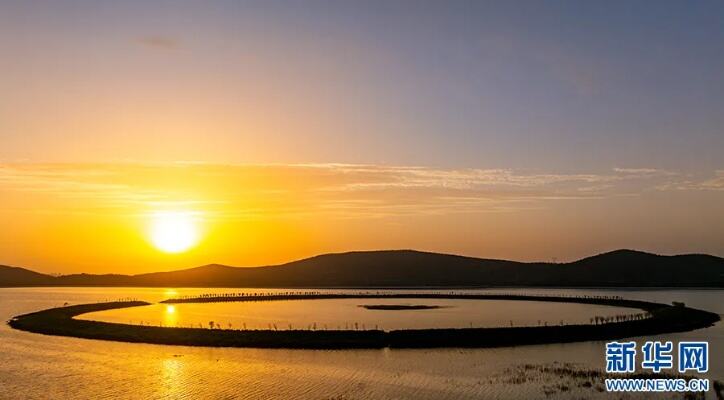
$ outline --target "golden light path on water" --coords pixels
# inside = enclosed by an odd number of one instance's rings
[[[178,320],[176,312],[176,307],[173,305],[166,305],[165,308],[165,312],[163,315],[163,321],[162,325],[172,327],[178,325]]]

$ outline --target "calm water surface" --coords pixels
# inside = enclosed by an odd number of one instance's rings
[[[40,335],[12,330],[4,323],[0,327],[0,399],[114,398],[127,399],[415,399],[544,398],[546,387],[552,391],[549,398],[611,398],[606,394],[579,385],[567,376],[552,375],[544,368],[564,365],[571,368],[601,370],[604,365],[604,342],[592,342],[491,349],[377,350],[321,351],[207,348],[120,343]],[[128,323],[130,319],[167,320],[169,314],[176,315],[176,324],[207,322],[210,310],[222,325],[229,322],[265,325],[292,320],[304,325],[313,319],[320,325],[325,317],[329,325],[369,317],[387,328],[456,323],[469,326],[471,317],[460,323],[458,317],[470,311],[479,325],[508,325],[512,318],[515,324],[536,324],[539,319],[551,322],[587,321],[590,316],[621,311],[606,307],[506,301],[500,304],[419,299],[393,300],[394,304],[432,304],[449,306],[441,309],[397,312],[365,310],[356,306],[363,304],[381,304],[390,300],[346,299],[254,304],[246,308],[234,303],[176,305],[173,314],[160,305],[139,308],[144,315],[86,314],[94,318]],[[12,316],[69,303],[82,303],[129,297],[155,302],[174,296],[229,291],[221,289],[88,288],[20,288],[0,290],[0,318],[7,320]],[[617,295],[627,298],[662,302],[683,301],[688,305],[724,314],[724,290],[660,290],[508,289],[478,291],[554,295],[558,294]],[[687,333],[640,338],[646,340],[709,340],[711,368],[706,378],[724,380],[724,329],[721,323],[714,327]],[[715,398],[712,391],[706,398]]]
[[[524,301],[440,299],[317,299],[311,300],[184,304],[167,305],[163,304],[104,311],[82,315],[77,318],[118,323],[189,327],[207,327],[211,321],[226,329],[268,329],[275,326],[279,329],[307,329],[311,327],[318,329],[406,329],[523,326],[552,325],[563,323],[589,323],[592,316],[631,315],[640,311],[624,308],[579,304]],[[366,304],[383,305],[414,305],[421,304],[440,307],[435,309],[415,310],[371,310],[361,307]]]

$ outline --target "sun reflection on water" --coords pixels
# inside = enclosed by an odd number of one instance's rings
[[[163,314],[163,322],[164,326],[177,326],[178,318],[176,311],[176,307],[173,305],[167,305]]]

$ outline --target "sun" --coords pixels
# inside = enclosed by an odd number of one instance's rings
[[[193,246],[198,242],[198,230],[191,212],[171,211],[163,211],[152,214],[150,237],[154,246],[160,250],[169,253],[179,253],[187,250]]]

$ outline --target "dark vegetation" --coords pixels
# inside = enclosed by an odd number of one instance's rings
[[[218,265],[210,265],[184,270],[136,275],[100,275],[78,274],[55,277],[17,268],[0,266],[0,287],[21,286],[132,286],[157,287],[437,287],[549,286],[568,287],[724,287],[724,258],[707,255],[688,255],[664,256],[629,250],[619,250],[567,263],[527,263],[404,250],[356,252],[323,255],[275,266],[240,268]]]
[[[514,295],[398,294],[385,295],[372,293],[367,295],[357,294],[328,294],[306,295],[301,298],[435,298],[492,299],[567,302],[637,308],[646,312],[646,318],[630,318],[593,324],[527,327],[395,330],[391,331],[373,330],[244,330],[189,328],[170,328],[119,324],[73,319],[75,315],[111,309],[147,305],[144,301],[128,301],[79,305],[50,309],[15,317],[8,322],[13,328],[37,333],[85,338],[173,345],[232,347],[334,349],[339,348],[381,348],[385,347],[408,348],[439,347],[491,347],[596,340],[606,340],[693,330],[710,326],[720,320],[717,314],[686,307],[608,297],[550,297]],[[225,301],[268,301],[300,298],[293,294],[286,297],[279,295],[237,296]],[[193,302],[189,298],[178,302]]]
[[[506,384],[510,385],[533,384],[541,391],[540,395],[547,397],[552,396],[559,397],[561,393],[571,391],[575,395],[571,398],[586,398],[591,389],[600,392],[605,392],[605,379],[616,378],[621,378],[621,374],[612,374],[570,363],[561,363],[556,361],[551,364],[540,365],[534,364],[525,364],[506,369],[491,378],[489,384]],[[630,379],[683,379],[687,381],[700,378],[698,376],[676,373],[662,372],[658,373],[648,372],[636,372],[625,375]],[[684,399],[706,399],[707,397],[704,392],[690,392],[678,397]],[[721,381],[713,380],[713,386],[717,399],[721,399]]]

